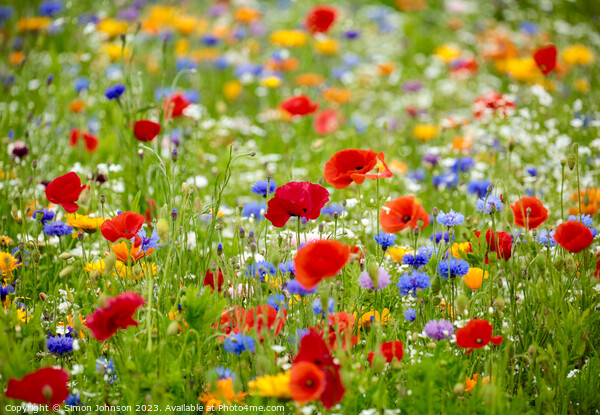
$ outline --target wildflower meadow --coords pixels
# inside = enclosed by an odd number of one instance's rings
[[[600,414],[600,149],[600,3],[595,0],[114,0],[0,0],[0,414],[264,413],[269,414]]]

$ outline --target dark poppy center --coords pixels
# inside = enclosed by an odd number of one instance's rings
[[[405,215],[403,218],[403,222],[409,222],[411,218],[409,217],[411,216]]]
[[[477,344],[480,344],[484,341],[480,338],[477,338],[476,341]]]

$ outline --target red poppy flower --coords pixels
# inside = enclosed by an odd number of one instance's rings
[[[69,378],[69,374],[63,370],[50,367],[45,367],[26,375],[20,380],[13,378],[9,380],[6,391],[5,396],[9,398],[16,399],[40,405],[48,405],[53,411],[65,401],[69,394],[67,383]]]
[[[356,345],[359,339],[354,335],[352,333],[354,325],[355,319],[354,315],[344,312],[339,312],[329,316],[328,338],[330,349],[334,349],[337,345],[341,345],[341,349],[345,350]]]
[[[533,57],[538,67],[545,76],[547,75],[555,69],[557,62],[557,50],[556,46],[552,45],[548,45],[538,49],[534,52]]]
[[[348,187],[353,181],[358,184],[362,184],[366,178],[374,180],[378,178],[388,178],[393,176],[393,174],[385,163],[383,152],[377,153],[371,150],[347,149],[339,151],[333,155],[325,165],[324,172],[325,180],[337,189],[342,189]],[[370,172],[377,168],[377,174],[371,174]]]
[[[239,306],[233,306],[223,311],[220,319],[217,324],[217,328],[221,331],[228,335],[232,333],[239,333],[244,323],[246,310]]]
[[[499,345],[503,340],[503,336],[496,336],[492,337],[493,329],[492,325],[487,320],[472,319],[464,326],[456,331],[456,343],[459,347],[468,349],[466,354],[470,354],[475,349],[483,347],[491,342],[495,345]]]
[[[543,205],[541,201],[535,197],[524,197],[509,207],[513,210],[515,224],[524,228],[534,229],[538,227],[548,219],[548,210]]]
[[[85,131],[81,132],[78,128],[72,128],[69,139],[69,145],[75,148],[80,138],[84,140],[85,147],[87,151],[91,153],[97,149],[99,142],[98,138],[94,135]]]
[[[381,344],[379,348],[379,352],[385,359],[386,363],[391,363],[395,357],[399,362],[403,356],[403,343],[400,341],[392,341],[390,342],[386,342]],[[375,352],[369,352],[367,357],[370,364],[373,364],[373,359],[375,356]]]
[[[496,252],[497,256],[507,261],[510,259],[512,252],[512,237],[509,233],[501,231],[493,231],[492,229],[488,229],[485,234],[486,242],[488,246],[486,256],[486,263],[490,263],[487,257],[488,252]],[[482,231],[475,232],[475,236],[479,239]]]
[[[161,131],[161,127],[159,123],[149,120],[139,120],[135,122],[133,132],[136,139],[142,142],[149,142],[153,140]]]
[[[299,250],[294,260],[297,281],[304,287],[309,290],[315,288],[323,278],[331,278],[338,274],[348,261],[350,256],[350,252],[349,247],[339,242],[332,240],[317,240],[306,245]]]
[[[315,117],[313,123],[313,127],[315,131],[320,135],[324,135],[331,134],[338,130],[342,121],[343,121],[343,117],[339,111],[335,109],[327,109],[318,113]]]
[[[573,253],[577,253],[585,249],[591,245],[594,238],[592,233],[589,228],[588,228],[579,221],[569,221],[558,226],[555,232],[554,239],[565,249]]]
[[[294,365],[303,362],[309,362],[319,367],[325,375],[325,388],[320,397],[321,402],[328,409],[342,400],[345,390],[342,384],[339,371],[340,366],[335,363],[325,342],[315,329],[311,328],[308,334],[304,335],[300,342],[300,348],[293,362]]]
[[[285,317],[287,312],[284,310],[283,316],[278,316],[278,312],[272,306],[264,304],[256,307],[245,312],[244,321],[244,331],[248,332],[252,332],[255,327],[261,342],[263,341],[263,330],[266,328],[273,331],[272,335],[277,336],[285,324]]]
[[[87,326],[92,332],[93,337],[100,341],[104,341],[116,333],[119,328],[124,329],[130,326],[138,326],[138,322],[133,319],[133,315],[139,307],[145,304],[144,299],[136,293],[130,292],[126,292],[115,297],[108,299],[105,306],[98,309],[86,319]]]
[[[51,203],[60,205],[69,213],[75,213],[79,208],[76,202],[87,185],[81,185],[81,181],[78,175],[74,172],[70,172],[55,179],[48,184],[45,189],[45,193],[47,198]]]
[[[104,221],[101,227],[101,232],[104,238],[111,242],[115,242],[122,238],[130,240],[130,239],[134,238],[134,246],[139,247],[143,241],[141,239],[137,234],[145,222],[145,218],[143,215],[133,212],[123,212],[112,219]]]
[[[276,227],[283,227],[287,223],[291,216],[301,217],[310,220],[317,219],[323,207],[329,200],[329,192],[322,186],[308,182],[290,182],[276,189],[273,197],[268,203],[268,209],[265,217]]]
[[[289,386],[292,398],[296,402],[304,403],[316,400],[322,395],[325,389],[326,381],[326,375],[319,367],[312,363],[307,361],[302,361],[293,365],[290,374],[290,379]]]
[[[338,12],[334,7],[326,5],[316,5],[307,14],[305,20],[305,27],[312,33],[327,33],[331,28],[337,19]]]
[[[600,254],[597,254],[596,257],[596,265],[594,275],[596,278],[600,279]]]
[[[389,233],[396,233],[408,227],[411,229],[417,228],[419,220],[424,221],[421,228],[425,228],[429,223],[429,216],[421,204],[415,202],[414,196],[403,196],[392,200],[385,205],[381,210],[380,219],[381,226],[384,232]]]
[[[167,99],[165,101],[164,107],[165,115],[165,119],[181,117],[183,114],[184,109],[188,107],[191,103],[182,93],[177,93],[172,95]]]
[[[224,280],[224,276],[222,271],[219,267],[218,274],[216,272],[214,273],[209,270],[206,271],[205,277],[203,283],[204,286],[210,286],[213,292],[215,289],[219,292],[221,291]]]
[[[311,114],[317,111],[319,105],[316,102],[312,102],[308,96],[304,95],[297,95],[289,98],[280,103],[280,108],[288,113],[293,116],[303,116]]]

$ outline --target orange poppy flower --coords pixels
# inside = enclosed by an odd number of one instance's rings
[[[391,233],[399,232],[408,227],[412,229],[418,226],[419,219],[423,221],[421,228],[425,228],[429,223],[429,216],[421,204],[416,203],[414,196],[404,196],[392,200],[385,205],[381,210],[380,218],[381,226],[384,232]]]
[[[336,152],[325,165],[324,172],[324,176],[326,181],[337,189],[343,189],[349,186],[353,182],[358,184],[362,184],[366,178],[374,180],[380,178],[388,178],[393,176],[393,174],[385,163],[383,152],[377,153],[371,150],[347,149]],[[378,169],[376,174],[370,173],[373,169]]]
[[[69,110],[74,113],[81,113],[85,108],[85,103],[82,101],[78,99],[71,101],[69,105]]]
[[[331,87],[325,90],[322,95],[327,100],[339,104],[343,104],[349,100],[351,96],[351,92],[347,89]]]
[[[317,286],[323,278],[329,278],[333,277],[339,273],[349,260],[350,256],[350,251],[349,247],[339,242],[331,240],[320,240],[310,243],[301,248],[298,252],[294,260],[296,271],[296,279],[301,285],[307,289],[312,289]]]
[[[290,374],[290,383],[289,385],[292,399],[297,402],[304,403],[316,400],[322,395],[325,389],[325,373],[316,365],[307,361],[302,361],[293,365]]]
[[[129,263],[130,259],[134,263],[138,261],[144,257],[149,255],[155,250],[152,248],[147,249],[149,250],[144,251],[139,247],[132,246],[129,249],[125,241],[110,246],[110,250],[116,254],[118,260],[126,264]]]
[[[296,83],[301,86],[317,86],[325,82],[325,78],[322,75],[314,73],[304,73],[299,75],[295,79]]]

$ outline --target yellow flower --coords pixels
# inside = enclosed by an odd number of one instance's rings
[[[562,54],[562,58],[566,64],[571,65],[589,65],[595,62],[595,57],[593,53],[590,49],[585,46],[581,44],[576,44],[568,47],[563,50]]]
[[[115,44],[110,43],[102,45],[101,52],[107,56],[111,61],[115,61],[123,57],[128,58],[131,52],[129,47],[125,46],[124,50],[121,44]]]
[[[67,218],[66,223],[74,228],[85,231],[89,233],[93,233],[101,226],[105,219],[96,217],[92,217],[84,215],[74,214],[67,214]]]
[[[290,371],[284,373],[280,373],[276,375],[269,375],[263,376],[249,382],[249,393],[252,395],[256,395],[264,397],[272,397],[282,399],[287,399],[291,398],[291,394],[289,386],[290,380]]]
[[[173,23],[177,31],[178,31],[182,34],[187,35],[191,34],[197,26],[198,21],[195,17],[186,15],[182,15],[175,18]]]
[[[422,142],[426,142],[436,137],[438,132],[437,127],[433,125],[429,124],[418,124],[413,130],[413,136]]]
[[[31,318],[32,318],[33,314],[33,312],[29,311],[23,306],[24,307],[19,307],[17,310],[17,316],[20,321],[26,323],[28,323]]]
[[[275,76],[270,76],[261,79],[260,82],[262,85],[268,88],[276,88],[281,85],[281,80],[279,77]]]
[[[218,49],[214,48],[202,48],[204,49],[195,50],[191,52],[191,56],[193,60],[198,61],[214,61],[219,57],[220,53]]]
[[[404,256],[406,254],[411,253],[414,251],[412,249],[400,246],[398,247],[392,247],[388,248],[386,255],[389,255],[395,261],[401,264]]]
[[[219,380],[216,384],[217,388],[215,391],[205,391],[201,397],[197,398],[207,406],[213,406],[216,408],[222,405],[230,406],[234,403],[244,405],[243,398],[248,394],[241,392],[236,394],[233,388],[232,378]]]
[[[589,91],[590,89],[590,84],[587,79],[583,78],[578,78],[575,82],[575,88],[580,92],[584,93]]]
[[[172,23],[174,18],[174,8],[172,7],[154,6],[156,7],[152,7],[150,15],[148,19],[156,23],[161,24],[168,25]]]
[[[117,260],[115,264],[115,270],[111,275],[123,278],[131,278],[131,270],[133,270],[134,278],[143,278],[145,272],[148,268],[152,275],[156,275],[158,271],[158,266],[154,263],[149,263],[146,265],[143,261],[131,268],[128,265],[121,261]],[[101,260],[90,262],[85,265],[84,270],[89,273],[93,271],[97,271],[103,274],[105,267],[105,260],[101,258]]]
[[[175,47],[174,45],[176,55],[180,56],[188,53],[190,45],[188,40],[186,39],[180,39],[175,43]]]
[[[465,242],[463,243],[454,243],[451,249],[452,249],[452,253],[454,257],[459,258],[463,258],[465,253],[472,252],[470,242]]]
[[[459,57],[462,51],[456,46],[447,44],[439,46],[435,49],[434,54],[437,58],[446,63],[447,63]]]
[[[464,277],[463,275],[463,280],[469,289],[476,290],[480,288],[484,278],[489,278],[489,273],[477,267],[474,267],[469,269],[468,273]]]
[[[325,55],[333,55],[337,53],[339,49],[339,42],[334,39],[325,38],[327,39],[322,39],[317,42],[315,48],[321,53]]]
[[[385,325],[390,318],[390,313],[388,308],[384,308],[380,315],[379,311],[370,311],[365,313],[357,320],[359,327],[363,326],[368,328],[374,321]],[[354,313],[355,319],[356,319],[358,313]]]
[[[47,17],[34,17],[30,18],[24,18],[19,20],[17,24],[18,31],[22,32],[27,31],[36,31],[47,28],[51,24],[51,19]]]
[[[305,33],[299,30],[277,30],[272,33],[270,37],[270,42],[275,45],[285,47],[298,47],[302,46],[306,43],[307,37]]]
[[[243,88],[242,83],[236,80],[232,80],[225,83],[223,87],[223,94],[227,100],[232,101],[238,98],[242,91]]]
[[[395,160],[392,160],[389,166],[390,170],[394,173],[396,174],[403,175],[407,173],[408,171],[408,166],[403,162],[399,160],[393,159]]]
[[[104,19],[98,23],[97,30],[107,35],[111,38],[119,36],[126,33],[128,29],[128,25],[126,21],[117,20],[108,18],[110,19]]]
[[[7,279],[12,276],[12,272],[22,265],[19,260],[15,258],[9,253],[4,252],[0,252],[0,271],[2,271],[2,278]]]
[[[532,56],[527,56],[528,57],[516,58],[511,58],[506,60],[506,72],[512,76],[516,80],[528,82],[534,82],[543,77],[543,75]]]
[[[0,245],[7,246],[9,246],[13,244],[15,242],[10,237],[6,235],[2,235],[1,237],[0,235]]]

